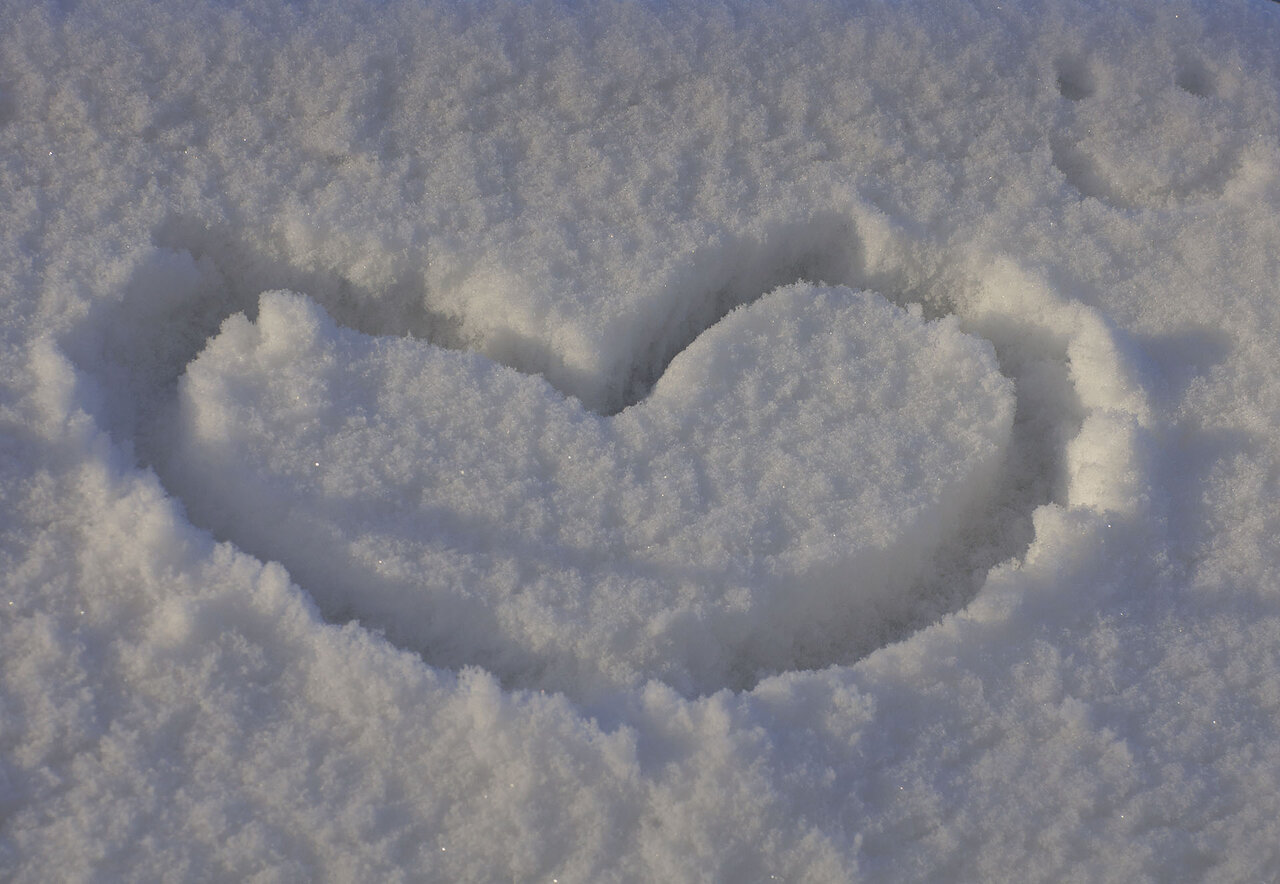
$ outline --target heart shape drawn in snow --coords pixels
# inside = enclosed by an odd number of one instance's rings
[[[544,382],[482,358],[411,339],[373,337],[339,327],[309,298],[283,291],[262,294],[257,322],[232,315],[181,380],[168,476],[200,521],[258,556],[282,561],[330,617],[355,617],[440,666],[484,665],[515,686],[554,688],[584,699],[658,678],[691,693],[743,682],[757,673],[821,664],[842,648],[874,646],[916,603],[909,590],[932,554],[990,494],[1010,436],[1015,398],[988,342],[962,333],[952,318],[929,323],[871,293],[796,283],[729,314],[676,357],[647,399],[610,418],[591,413]]]

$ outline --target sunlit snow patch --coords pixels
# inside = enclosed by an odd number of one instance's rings
[[[414,340],[372,337],[337,326],[319,306],[299,294],[264,294],[256,323],[234,315],[190,367],[180,386],[175,449],[165,473],[199,521],[261,557],[281,560],[331,616],[354,616],[439,665],[482,664],[511,682],[591,696],[657,677],[690,692],[749,682],[756,673],[827,662],[842,648],[872,649],[920,602],[908,590],[933,553],[995,488],[1013,423],[1014,396],[988,342],[962,333],[955,318],[929,323],[873,294],[801,283],[786,287],[728,315],[675,359],[647,399],[611,418],[596,415],[545,382],[479,357]]]

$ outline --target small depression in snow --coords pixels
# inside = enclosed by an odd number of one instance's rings
[[[352,272],[308,270],[224,230],[178,221],[166,227],[120,301],[92,316],[63,346],[105,393],[98,419],[180,498],[191,521],[260,558],[281,562],[333,623],[357,620],[437,667],[483,666],[511,687],[556,690],[586,701],[657,678],[690,695],[750,687],[770,673],[850,663],[963,607],[981,588],[991,567],[1023,555],[1035,538],[1031,513],[1043,504],[1106,506],[1079,483],[1094,460],[1079,447],[1095,411],[1116,411],[1089,378],[1117,370],[1105,328],[1042,283],[1005,267],[984,280],[908,268],[910,248],[878,249],[874,265],[853,219],[824,216],[730,243],[733,254],[711,256],[700,288],[675,299],[640,350],[586,393],[537,364],[486,357],[459,318],[429,309],[430,293],[394,283],[369,292]]]

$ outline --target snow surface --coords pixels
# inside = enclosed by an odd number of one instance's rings
[[[1256,0],[670,3],[194,2],[0,0],[0,877],[15,880],[847,881],[1280,880],[1280,5]]]

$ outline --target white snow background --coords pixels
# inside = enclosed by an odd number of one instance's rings
[[[1266,881],[1280,879],[1280,8],[1262,0],[830,2],[188,2],[0,0],[0,879],[19,881]]]

